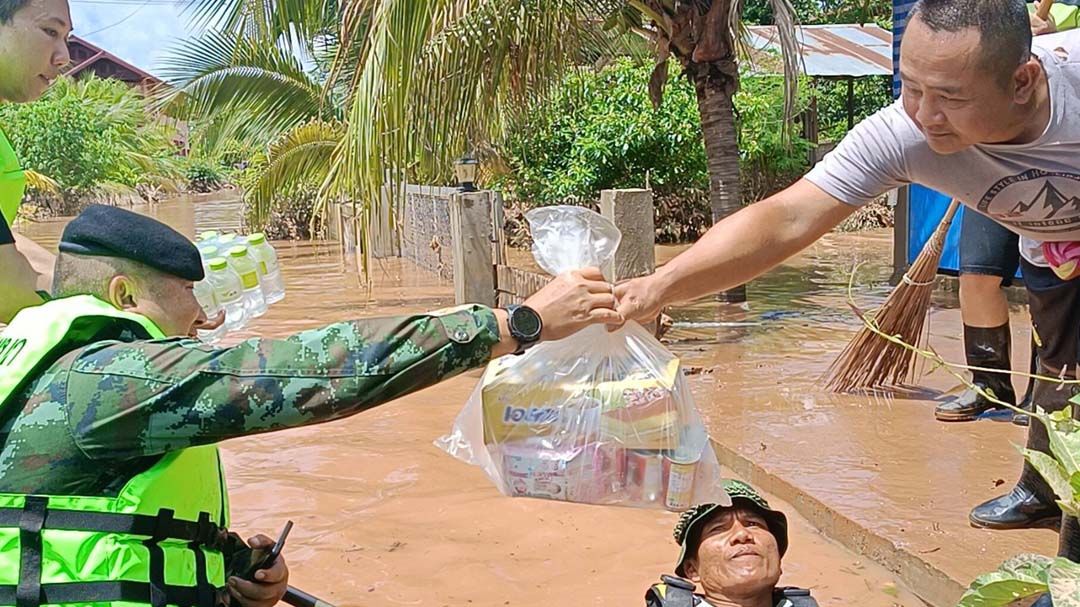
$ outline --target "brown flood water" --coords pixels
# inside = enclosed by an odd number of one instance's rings
[[[232,441],[224,445],[235,529],[244,534],[259,532],[274,535],[287,518],[297,523],[285,551],[293,584],[339,605],[641,605],[646,586],[671,568],[678,551],[669,534],[677,516],[664,512],[504,498],[479,471],[450,458],[431,444],[448,429],[480,376],[476,372],[340,422]],[[723,308],[707,301],[676,310],[673,350],[708,372],[692,378],[695,395],[714,436],[766,446],[779,442],[796,445],[786,461],[797,468],[819,452],[791,429],[793,414],[802,426],[827,427],[837,401],[824,401],[811,386],[855,326],[842,300],[853,261],[869,262],[860,272],[859,297],[873,301],[888,292],[884,285],[889,257],[887,234],[831,236],[804,255],[753,284],[751,306]],[[362,285],[352,263],[341,258],[336,243],[275,243],[283,269],[288,297],[227,343],[254,335],[281,336],[337,320],[429,310],[452,304],[452,285],[399,259],[377,263],[371,288]],[[784,584],[811,586],[822,605],[913,606],[922,604],[884,569],[822,537],[786,503],[776,502],[791,518],[792,548],[784,562]],[[238,229],[241,210],[238,201],[191,202],[180,200],[135,210],[156,216],[190,236],[205,229]],[[878,480],[830,455],[812,466],[813,486],[839,494],[842,502],[870,511],[882,505],[867,485]],[[825,439],[858,452],[860,437],[873,442],[876,429],[838,426]],[[64,219],[23,226],[21,231],[48,247],[55,247]],[[671,246],[659,254],[663,261],[680,250]],[[982,559],[980,571],[997,565]],[[919,493],[899,487],[903,497]]]

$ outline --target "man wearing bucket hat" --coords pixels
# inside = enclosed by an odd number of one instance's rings
[[[738,480],[727,480],[722,484],[732,501],[731,506],[709,503],[701,504],[683,513],[674,531],[675,540],[682,548],[674,571],[679,577],[662,575],[662,583],[653,585],[646,593],[646,607],[816,607],[817,603],[806,589],[776,587],[781,574],[781,560],[788,547],[788,529],[786,515],[770,508],[768,502],[749,485]],[[702,594],[693,593],[697,585],[701,586]]]

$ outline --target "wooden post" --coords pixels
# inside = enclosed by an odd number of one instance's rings
[[[453,240],[453,278],[456,304],[477,303],[494,307],[496,295],[492,240],[492,193],[488,191],[452,194],[450,201],[451,232]]]
[[[619,281],[650,274],[655,270],[655,235],[653,198],[651,190],[635,189],[605,190],[601,192],[600,211],[603,216],[611,220],[622,233],[622,241],[616,254],[613,280]]]

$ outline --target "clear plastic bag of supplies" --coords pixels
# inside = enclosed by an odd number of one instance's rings
[[[459,459],[482,468],[503,494],[575,502],[661,508],[678,511],[704,501],[730,503],[720,484],[721,470],[680,369],[679,360],[641,326],[632,322],[612,333],[604,325],[591,326],[561,341],[541,343],[520,356],[505,356],[490,363],[478,387],[456,419],[451,433],[435,442],[438,446]],[[588,266],[610,269],[621,235],[612,222],[585,208],[559,206],[536,209],[526,214],[534,240],[533,253],[540,266],[552,275]]]

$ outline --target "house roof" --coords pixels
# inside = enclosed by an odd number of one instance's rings
[[[131,64],[86,40],[72,34],[67,42],[72,61],[64,73],[72,77],[87,71],[91,71],[100,76],[115,78],[132,84],[155,85],[163,84],[161,80],[155,76]]]
[[[797,28],[796,38],[799,43],[805,75],[825,77],[891,75],[893,70],[892,51],[892,33],[874,24],[830,24],[801,26]],[[750,47],[755,51],[780,51],[780,45],[776,26],[749,26],[748,30]],[[770,62],[756,62],[766,65]]]

